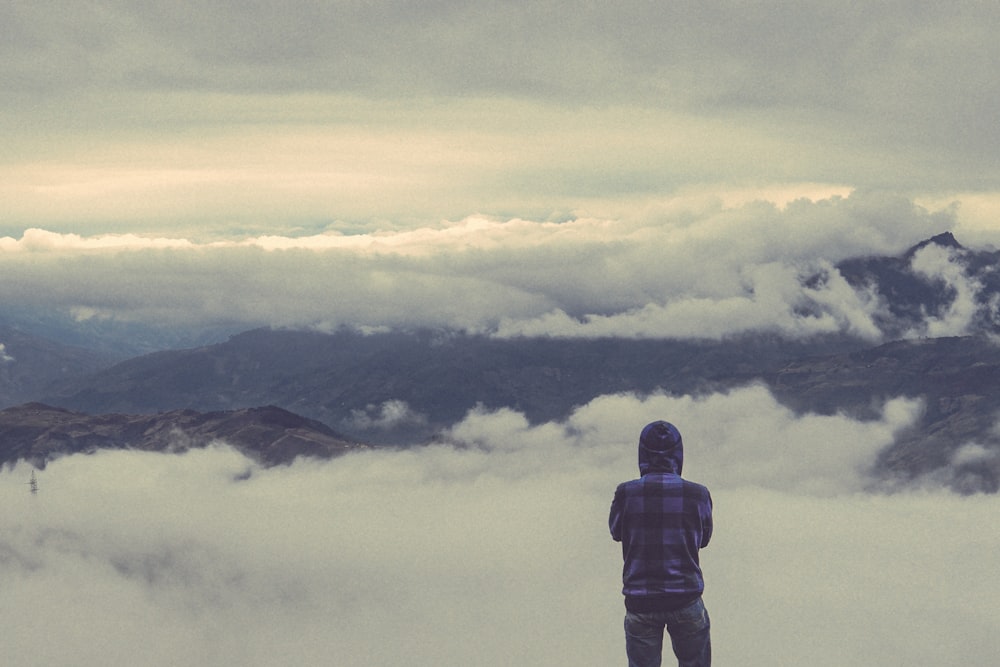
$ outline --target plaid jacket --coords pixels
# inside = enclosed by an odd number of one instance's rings
[[[707,546],[712,534],[712,499],[706,487],[681,478],[683,447],[679,433],[670,425],[660,421],[671,429],[677,442],[670,442],[667,451],[648,448],[640,440],[639,455],[640,478],[620,484],[616,490],[609,517],[609,526],[613,539],[622,543],[623,559],[623,591],[627,608],[633,611],[655,611],[679,608],[702,594],[704,583],[699,561],[699,550]]]

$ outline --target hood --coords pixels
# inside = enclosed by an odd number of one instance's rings
[[[682,471],[683,459],[683,444],[681,435],[675,426],[668,422],[662,421],[656,421],[647,425],[643,430],[639,438],[638,456],[639,470],[642,475],[651,472],[665,472],[680,475]]]

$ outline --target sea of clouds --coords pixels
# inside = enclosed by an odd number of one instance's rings
[[[877,421],[859,422],[841,416],[793,415],[758,386],[730,393],[692,397],[611,395],[597,398],[562,422],[533,425],[513,411],[472,412],[446,434],[449,443],[408,450],[377,450],[265,470],[224,445],[174,455],[119,451],[65,457],[38,472],[39,492],[31,495],[24,463],[0,473],[0,583],[6,659],[17,664],[255,665],[300,664],[448,666],[623,665],[620,549],[608,536],[607,513],[615,485],[636,475],[636,436],[646,422],[665,417],[680,426],[686,445],[685,476],[710,486],[715,502],[716,536],[702,554],[718,664],[773,665],[989,664],[1000,651],[1000,585],[993,563],[1000,541],[989,527],[1000,509],[1000,496],[957,496],[930,484],[889,494],[875,490],[869,472],[875,456],[919,410],[918,403],[890,401]]]
[[[953,208],[929,211],[900,196],[869,192],[818,200],[798,199],[779,206],[762,200],[729,207],[717,199],[679,198],[621,218],[575,218],[563,221],[504,219],[476,216],[410,229],[346,234],[333,229],[318,234],[255,236],[211,241],[121,234],[86,236],[28,228],[19,238],[0,237],[0,297],[8,308],[66,313],[79,321],[141,323],[158,327],[247,329],[262,326],[377,329],[420,326],[482,332],[505,336],[529,335],[712,338],[767,329],[793,338],[840,332],[878,342],[881,334],[876,323],[889,307],[869,286],[851,287],[833,266],[844,258],[872,255],[898,255],[917,243],[951,228],[967,244],[992,238],[961,228]],[[945,249],[928,248],[915,259],[913,270],[946,283],[957,298],[953,310],[913,331],[913,335],[960,335],[974,314],[977,289]]]

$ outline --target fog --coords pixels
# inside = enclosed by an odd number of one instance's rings
[[[862,423],[838,416],[793,416],[759,387],[704,397],[603,396],[578,409],[565,422],[531,425],[514,411],[472,412],[446,435],[449,443],[411,450],[361,452],[326,462],[300,460],[291,466],[263,469],[223,445],[176,456],[122,451],[63,457],[38,473],[39,492],[30,494],[24,464],[0,473],[0,562],[6,659],[13,663],[94,665],[273,664],[550,666],[623,664],[620,549],[608,536],[607,513],[615,484],[635,476],[637,432],[650,420],[667,417],[680,427],[686,442],[685,476],[710,486],[715,502],[716,537],[702,554],[718,664],[765,665],[989,664],[1000,651],[1000,617],[994,559],[1000,541],[988,528],[1000,507],[997,496],[958,497],[929,484],[891,494],[874,492],[868,472],[878,451],[920,411],[915,402],[890,401],[879,420]]]

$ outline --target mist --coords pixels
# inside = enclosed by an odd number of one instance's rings
[[[1000,541],[985,529],[1000,508],[997,496],[956,496],[931,484],[891,494],[876,492],[869,473],[875,456],[921,409],[914,401],[889,401],[876,421],[860,422],[841,416],[793,415],[758,386],[702,398],[616,395],[597,398],[562,422],[533,425],[513,410],[474,411],[444,435],[447,442],[423,448],[362,452],[325,462],[302,459],[289,466],[264,469],[223,444],[175,455],[120,451],[63,457],[38,473],[39,492],[30,495],[26,465],[0,473],[0,578],[5,594],[6,655],[11,662],[88,665],[275,664],[414,665],[603,665],[623,663],[620,547],[607,534],[607,513],[616,483],[636,476],[636,439],[643,424],[660,417],[674,421],[685,436],[685,476],[709,485],[715,501],[716,534],[703,556],[715,654],[720,664],[765,665],[988,664],[1000,649],[999,588],[992,563]]]

